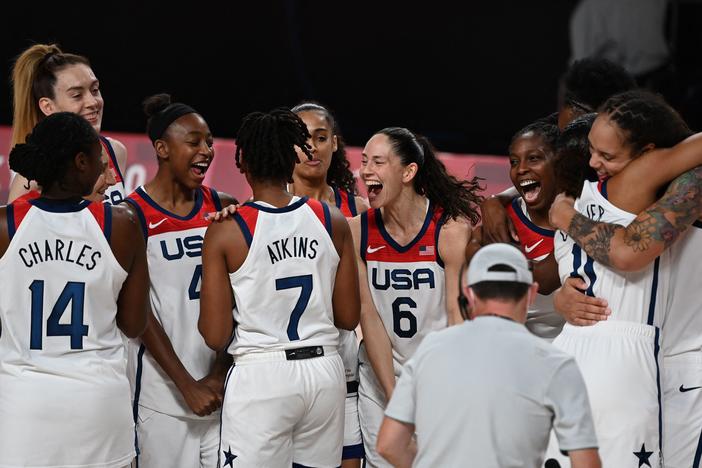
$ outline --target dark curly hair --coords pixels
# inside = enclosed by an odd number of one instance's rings
[[[413,180],[413,187],[416,192],[425,196],[433,203],[443,208],[445,216],[450,219],[466,216],[473,224],[477,224],[480,219],[478,207],[483,200],[482,196],[477,193],[484,189],[478,185],[480,178],[474,177],[469,180],[459,180],[449,174],[444,165],[436,156],[436,152],[429,140],[420,135],[416,135],[408,129],[399,127],[387,127],[375,133],[386,135],[389,139],[395,154],[399,156],[404,166],[414,162],[418,165],[419,169]]]
[[[338,123],[336,119],[327,107],[312,101],[304,101],[291,109],[293,113],[298,114],[308,111],[315,111],[320,112],[324,115],[332,130],[333,135],[337,137],[337,150],[333,152],[330,166],[327,172],[326,181],[329,186],[345,190],[350,193],[357,195],[357,191],[356,182],[346,156],[345,144]]]
[[[89,154],[94,151],[100,140],[98,135],[92,126],[83,118],[76,114],[68,112],[58,112],[50,115],[39,122],[28,136],[25,143],[20,143],[14,146],[9,155],[9,163],[12,170],[20,174],[30,181],[34,180],[45,190],[62,181],[65,177],[75,156],[79,153]]]
[[[295,149],[296,145],[310,158],[312,157],[306,142],[310,135],[304,122],[293,112],[284,108],[278,108],[268,113],[254,112],[247,115],[243,120],[237,133],[235,158],[237,167],[241,168],[245,163],[245,170],[254,180],[269,181],[291,182],[295,165],[299,160]]]
[[[621,66],[603,58],[586,58],[574,62],[567,71],[564,78],[565,92],[565,105],[578,109],[585,113],[593,112],[612,95],[634,89],[636,85],[634,78]]]
[[[528,133],[533,133],[540,136],[546,145],[554,149],[555,149],[560,133],[557,124],[552,122],[551,116],[539,119],[527,125],[514,134],[510,142],[509,148],[511,148],[517,138]]]
[[[589,166],[590,154],[590,146],[588,136],[593,123],[598,114],[591,113],[578,116],[564,128],[558,140],[556,155],[553,162],[557,193],[563,192],[574,198],[579,197],[585,180],[594,181],[598,180],[596,171]]]

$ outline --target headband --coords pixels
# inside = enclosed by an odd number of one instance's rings
[[[147,133],[153,144],[158,139],[159,139],[170,125],[176,120],[184,115],[197,112],[191,107],[181,103],[172,103],[162,110],[150,117],[147,126]]]

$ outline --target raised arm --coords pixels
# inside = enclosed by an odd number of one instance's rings
[[[465,253],[471,237],[472,231],[468,222],[464,220],[460,219],[458,220],[449,220],[442,227],[439,235],[438,248],[439,254],[444,263],[445,289],[446,307],[448,315],[448,324],[453,325],[462,323],[464,321],[461,315],[457,300],[459,291],[459,272],[462,266],[465,262]]]
[[[637,158],[627,165],[626,168],[608,181],[608,198],[615,206],[632,213],[638,213],[643,210],[656,200],[658,191],[668,183],[682,174],[702,164],[702,134],[696,134],[671,148],[659,149],[652,150]]]
[[[486,198],[480,206],[482,220],[483,238],[482,236],[483,245],[496,242],[509,243],[513,241],[518,241],[518,236],[510,219],[505,208],[514,198],[520,196],[515,187],[511,187],[496,195]]]
[[[121,288],[117,301],[117,312],[116,321],[118,326],[127,337],[134,338],[142,334],[147,324],[147,314],[149,283],[149,278],[144,237],[135,213],[127,205],[111,206],[112,216],[112,223],[111,246],[115,257],[128,274]]]
[[[360,320],[366,350],[373,370],[384,391],[387,400],[389,401],[395,386],[395,379],[391,343],[381,318],[372,299],[369,287],[366,265],[360,255],[361,244],[360,240],[361,234],[360,217],[358,216],[348,221],[354,241],[355,253],[358,265],[359,285],[361,305]]]
[[[360,311],[359,280],[353,240],[347,220],[339,210],[334,207],[330,207],[332,222],[332,236],[340,261],[337,269],[332,301],[335,325],[340,329],[353,330],[359,325]]]
[[[672,182],[661,199],[640,213],[634,221],[626,227],[614,224],[593,221],[575,211],[572,199],[561,195],[556,198],[550,212],[551,222],[560,229],[567,232],[586,252],[589,256],[604,265],[624,271],[635,271],[643,268],[652,262],[667,248],[674,243],[687,228],[702,216],[702,165],[681,175]]]

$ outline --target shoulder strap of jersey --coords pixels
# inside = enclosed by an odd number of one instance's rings
[[[607,185],[608,179],[606,179],[598,182],[597,187],[598,190],[606,200],[608,200],[607,187]]]
[[[434,206],[433,220],[434,224],[435,257],[438,265],[442,268],[444,268],[444,264],[443,260],[440,255],[439,244],[439,239],[441,230],[443,226],[447,221],[447,217],[443,211],[440,206]]]
[[[134,193],[124,199],[124,202],[128,203],[135,211],[139,219],[143,235],[145,240],[148,238],[148,233],[145,215],[141,207],[137,201],[133,197],[138,196]]]
[[[368,243],[368,235],[369,217],[369,213],[375,213],[375,210],[368,210],[360,215],[361,234],[360,245],[360,255],[362,260],[366,263],[366,251]]]
[[[203,191],[208,192],[204,195],[209,195],[209,196],[217,211],[221,211],[222,209],[222,203],[220,198],[216,190],[210,187],[207,187],[203,186]]]
[[[240,228],[247,244],[250,248],[252,242],[259,213],[259,210],[253,207],[245,206],[241,206],[237,211],[232,218],[236,221]]]
[[[32,206],[30,201],[39,197],[40,193],[37,191],[31,191],[26,194],[18,198],[7,206],[7,218],[9,239],[11,240],[22,221]]]
[[[346,216],[354,217],[358,215],[354,195],[350,191],[339,188],[334,187],[333,190],[335,197],[335,203],[336,207],[340,209]]]
[[[331,216],[328,205],[325,203],[311,198],[306,201],[307,205],[311,208],[316,216],[324,226],[328,233],[331,238],[332,232]]]
[[[118,163],[116,157],[114,150],[111,144],[107,138],[101,135],[99,137],[102,145],[108,154],[110,159],[111,165],[115,170],[116,174],[120,177],[118,182],[124,180],[123,174],[122,174]]]
[[[99,202],[89,204],[88,209],[98,223],[105,236],[105,237],[109,245],[111,239],[112,219],[112,214],[111,205]]]

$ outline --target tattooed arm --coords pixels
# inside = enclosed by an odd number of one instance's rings
[[[641,213],[629,226],[625,227],[619,225],[593,221],[575,211],[572,198],[559,194],[551,207],[550,216],[552,225],[568,233],[586,252],[590,256],[601,264],[624,271],[632,271],[641,269],[650,263],[675,241],[690,225],[702,216],[702,165],[683,174],[673,181],[662,198]]]

